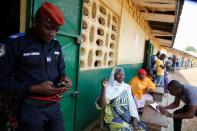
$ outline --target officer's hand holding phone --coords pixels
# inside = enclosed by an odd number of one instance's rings
[[[38,94],[46,96],[51,96],[56,95],[59,91],[61,89],[55,88],[54,87],[53,82],[49,81],[45,81],[37,85],[34,85],[30,87],[30,92],[33,94]]]
[[[62,85],[61,89],[60,87],[61,91],[60,89],[60,94],[62,94],[69,91],[72,85],[72,81],[67,77],[65,76],[63,77],[62,77],[60,81],[60,85]]]

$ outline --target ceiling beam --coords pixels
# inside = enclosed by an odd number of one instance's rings
[[[140,10],[144,12],[149,13],[148,9],[145,7],[140,7]]]
[[[147,7],[147,8],[152,10],[155,11],[175,11],[176,9],[176,2],[177,4],[176,0],[174,3],[174,0],[170,1],[172,0],[132,0],[137,6],[142,7]]]
[[[173,34],[161,34],[151,33],[155,36],[173,36]]]
[[[133,2],[138,4],[149,3],[161,3],[172,4],[176,4],[177,2],[177,0],[132,0]]]
[[[161,43],[161,46],[171,48],[171,45],[162,45]]]
[[[161,4],[153,3],[155,4],[146,3],[142,3],[141,6],[145,6],[149,8],[155,8],[155,9],[159,8],[166,9],[170,9],[175,10],[176,8],[176,4]]]
[[[159,30],[151,30],[152,34],[156,34],[160,35],[169,36],[174,35],[171,33]]]
[[[145,20],[157,21],[161,22],[174,23],[175,19],[175,16],[173,15],[160,14],[150,13],[141,12],[141,14]]]
[[[163,3],[176,4],[177,0],[140,0],[146,3]]]
[[[171,44],[164,43],[160,43],[160,45],[163,45],[171,47]]]
[[[156,38],[163,44],[167,44],[171,45],[173,43],[171,42],[173,41],[164,39]]]

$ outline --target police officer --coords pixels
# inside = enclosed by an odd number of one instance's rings
[[[60,100],[60,94],[68,91],[72,85],[71,80],[65,76],[65,66],[61,49],[59,42],[57,40],[53,39],[58,31],[60,26],[64,24],[64,15],[60,9],[51,3],[45,1],[41,6],[36,13],[31,29],[25,34],[19,34],[11,36],[5,43],[0,45],[0,90],[11,93],[21,95],[23,98],[21,109],[19,114],[18,112],[19,128],[20,131],[62,131],[64,130],[62,118],[58,101]],[[57,87],[61,85],[58,89]]]

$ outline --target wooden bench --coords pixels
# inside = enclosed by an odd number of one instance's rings
[[[166,127],[167,129],[167,117],[161,114],[151,107],[148,105],[154,102],[152,101],[146,101],[145,106],[143,110],[143,111],[141,119],[143,122],[147,123],[148,127],[149,130],[152,131],[160,131],[161,129],[161,127]]]
[[[164,93],[164,88],[162,87],[156,87],[156,90],[153,90],[149,91],[152,95],[153,97],[154,102],[155,101],[162,102],[162,100]]]

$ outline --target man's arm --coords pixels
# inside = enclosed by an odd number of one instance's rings
[[[180,98],[176,97],[175,98],[174,102],[169,105],[168,105],[163,108],[168,109],[173,109],[178,107],[180,103]]]
[[[49,96],[57,94],[59,91],[59,89],[53,88],[53,83],[49,81],[46,81],[41,83],[37,85],[31,85],[28,83],[17,81],[17,79],[15,77],[15,73],[17,65],[18,56],[19,54],[17,49],[18,47],[17,42],[19,41],[15,40],[10,40],[5,42],[7,43],[2,46],[5,46],[5,54],[0,56],[0,90],[3,91],[14,94],[24,95],[37,94]]]
[[[6,44],[1,44],[1,48],[6,52],[4,54],[0,56],[0,90],[5,91],[10,93],[19,94],[28,94],[31,86],[26,83],[24,83],[16,81],[14,77],[15,73],[15,68],[17,64],[17,62],[16,64],[17,59],[16,55],[18,55],[17,52],[16,40],[10,40],[6,41]]]
[[[164,66],[162,65],[159,66],[163,69],[164,69]]]
[[[163,64],[163,61],[162,61],[158,59],[156,62],[157,66],[161,67],[163,70],[165,68]]]
[[[147,86],[148,90],[155,90],[156,88],[155,84],[147,77]]]
[[[173,115],[166,110],[169,109],[173,109],[179,106],[180,102],[180,98],[177,98],[177,96],[172,104],[171,102],[171,104],[164,107],[162,106],[158,106],[159,109],[161,113],[169,117],[173,117]]]
[[[193,118],[195,115],[197,110],[197,106],[195,105],[188,105],[188,111],[183,113],[172,114],[171,116],[174,118],[180,118],[178,119],[189,118]]]

